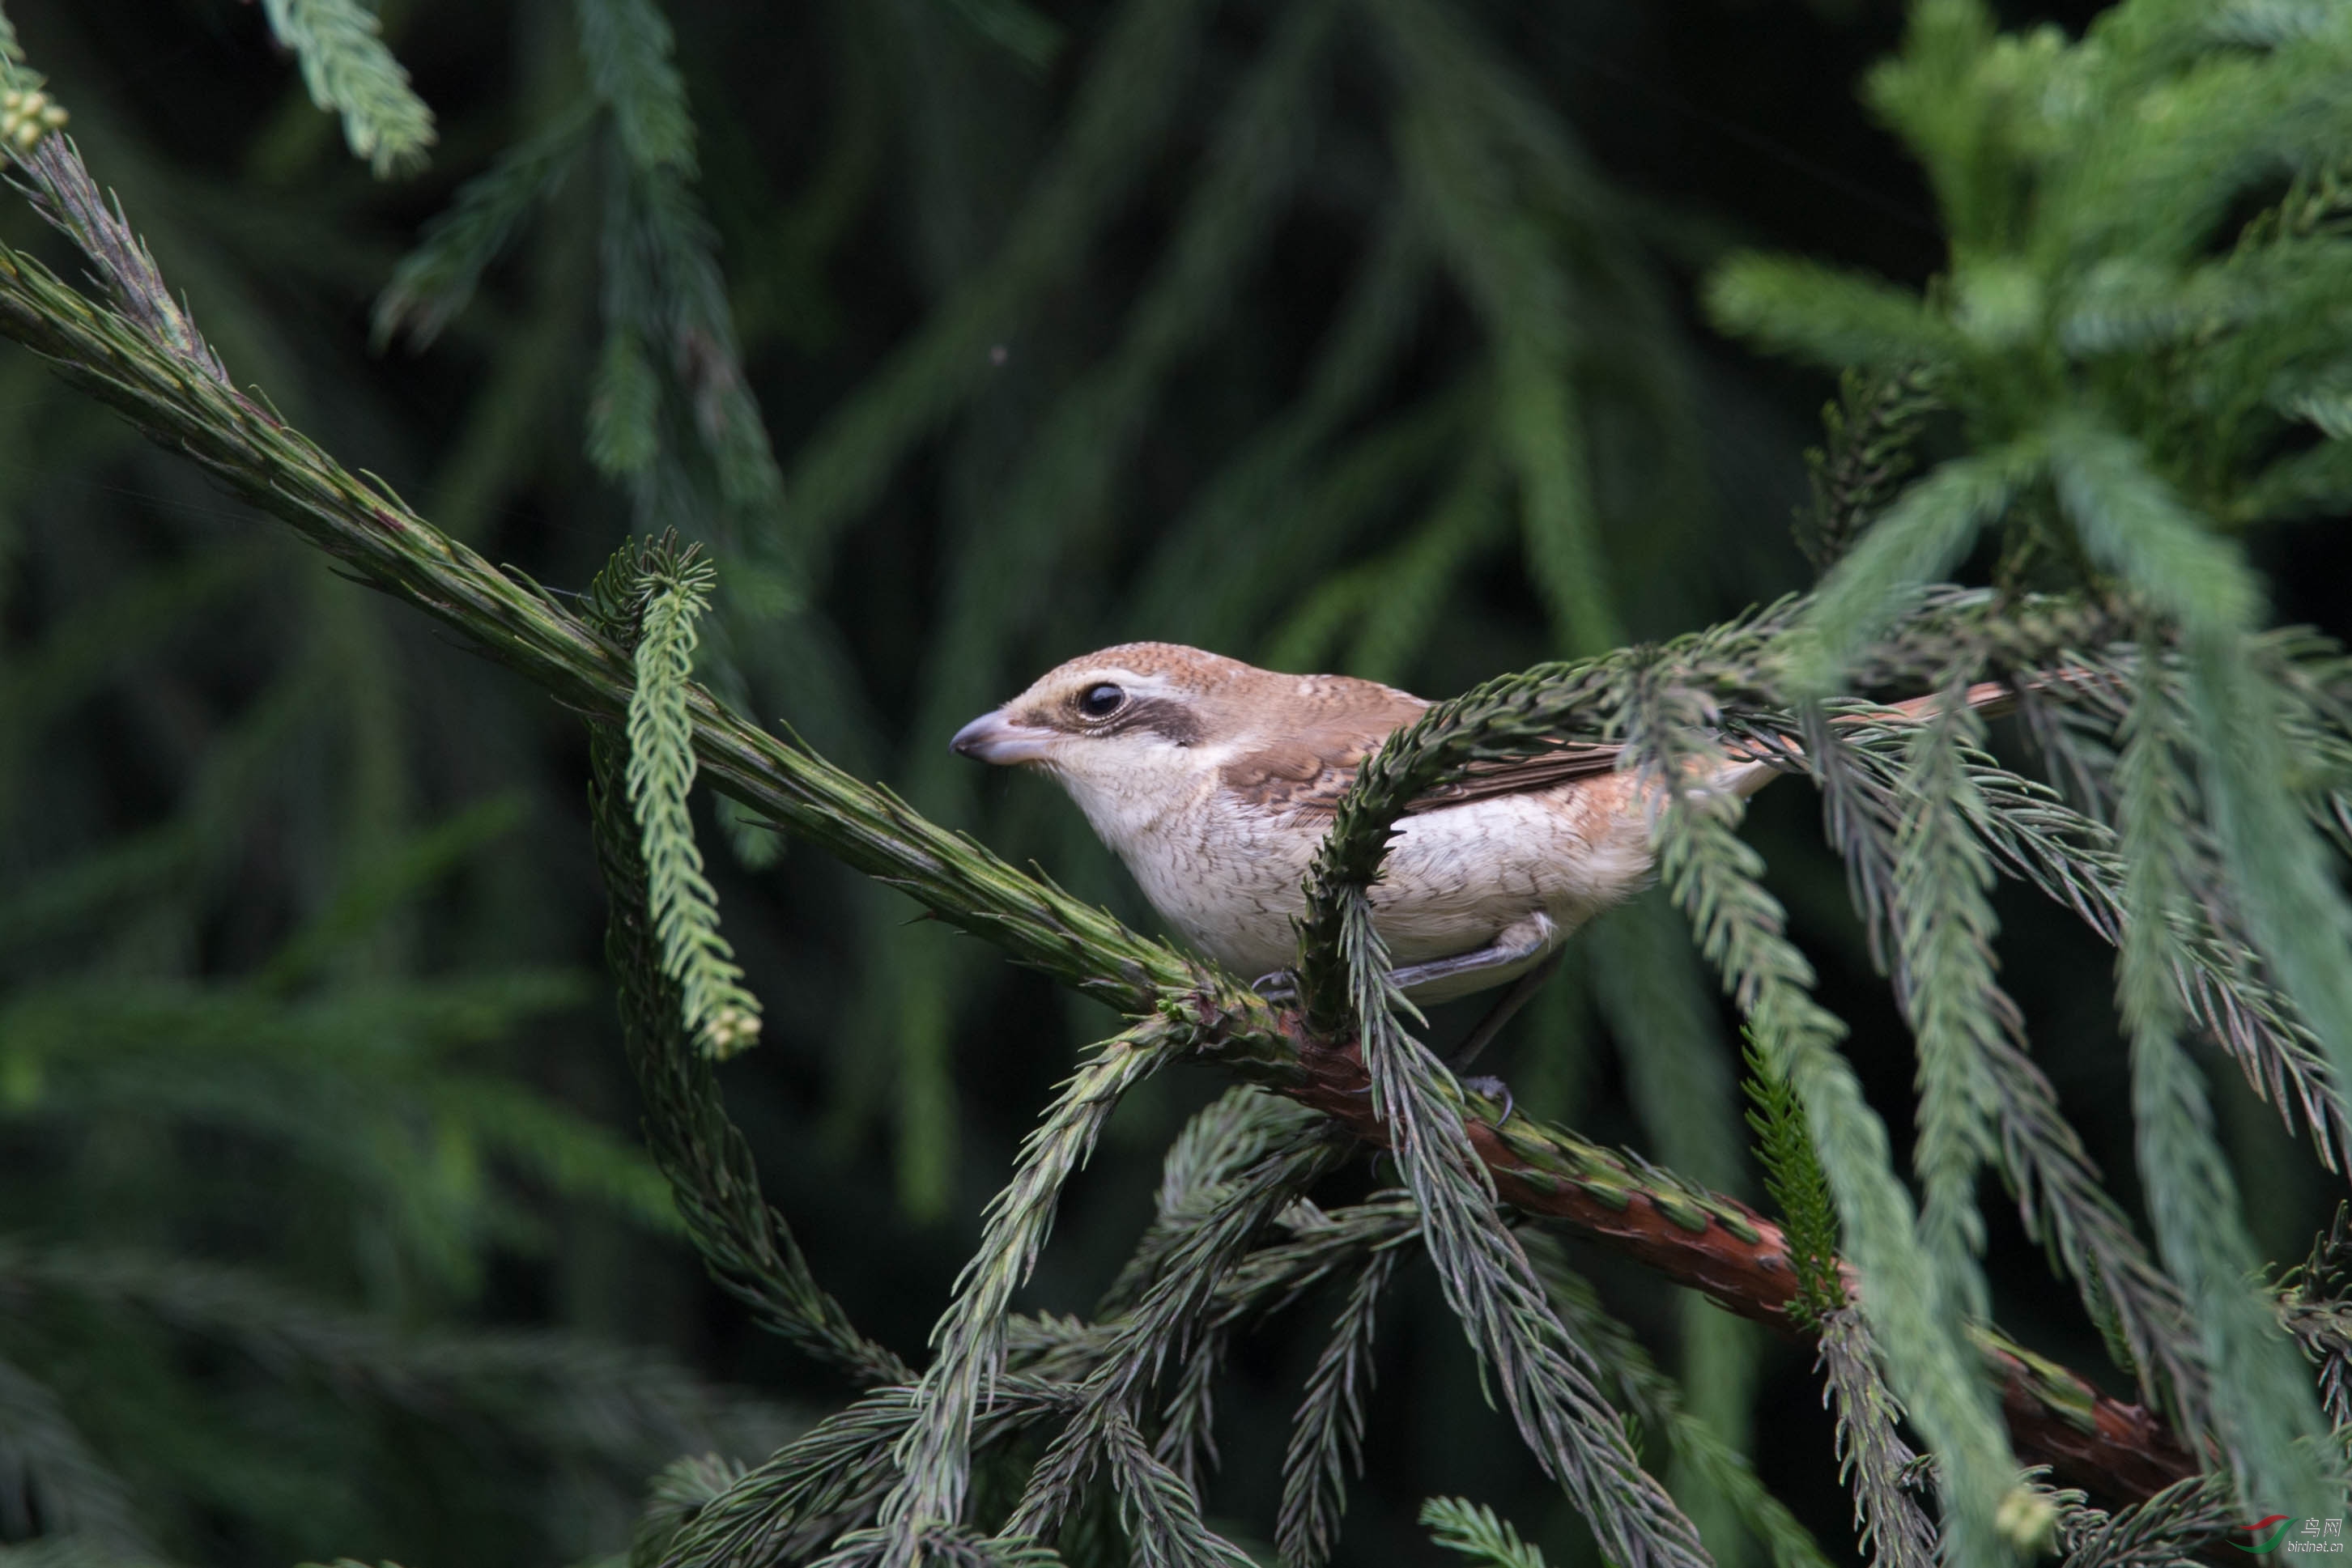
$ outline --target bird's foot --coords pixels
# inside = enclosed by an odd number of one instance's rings
[[[1484,1075],[1462,1077],[1459,1081],[1466,1091],[1491,1100],[1499,1100],[1503,1108],[1494,1120],[1494,1124],[1499,1126],[1510,1119],[1515,1111],[1515,1098],[1507,1084],[1500,1077]]]
[[[1299,981],[1296,971],[1285,968],[1260,976],[1251,983],[1251,989],[1263,998],[1277,1005],[1296,1005],[1299,998]]]

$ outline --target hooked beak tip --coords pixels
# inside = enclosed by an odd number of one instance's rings
[[[951,751],[990,764],[1013,764],[1039,759],[1053,737],[1052,732],[1016,723],[1006,716],[1001,709],[985,714],[963,727],[950,740]]]

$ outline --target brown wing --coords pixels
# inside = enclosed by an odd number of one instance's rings
[[[1386,737],[1353,731],[1306,732],[1255,750],[1227,765],[1222,775],[1225,787],[1263,810],[1332,814],[1362,765]],[[1528,758],[1472,764],[1461,778],[1423,793],[1405,808],[1406,816],[1433,811],[1505,795],[1545,790],[1570,781],[1612,772],[1622,747],[1612,744],[1561,743],[1553,749]]]
[[[1550,751],[1525,758],[1471,764],[1461,778],[1423,793],[1407,806],[1406,815],[1442,810],[1495,797],[1549,789],[1562,784],[1614,771],[1622,747],[1615,744],[1560,742]]]
[[[1254,807],[1272,812],[1304,811],[1330,814],[1354,780],[1362,764],[1386,737],[1387,730],[1366,734],[1360,727],[1332,727],[1294,733],[1234,758],[1222,769],[1221,780],[1226,789]]]

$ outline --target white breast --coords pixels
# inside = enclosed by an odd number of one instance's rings
[[[1372,897],[1377,925],[1399,966],[1462,954],[1487,946],[1505,929],[1538,910],[1549,916],[1562,937],[1639,888],[1652,869],[1646,831],[1628,781],[1589,780],[1544,793],[1500,797],[1403,819]],[[1304,911],[1301,885],[1327,820],[1279,817],[1244,809],[1228,795],[1214,790],[1150,823],[1121,823],[1127,831],[1112,841],[1157,909],[1188,941],[1248,979],[1296,963],[1295,921]],[[1514,970],[1495,972],[1452,989],[1474,989],[1512,978]]]

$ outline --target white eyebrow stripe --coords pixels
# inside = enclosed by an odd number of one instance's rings
[[[1097,678],[1105,681],[1115,682],[1126,689],[1132,697],[1162,697],[1180,694],[1181,689],[1164,677],[1113,668],[1101,671]]]

